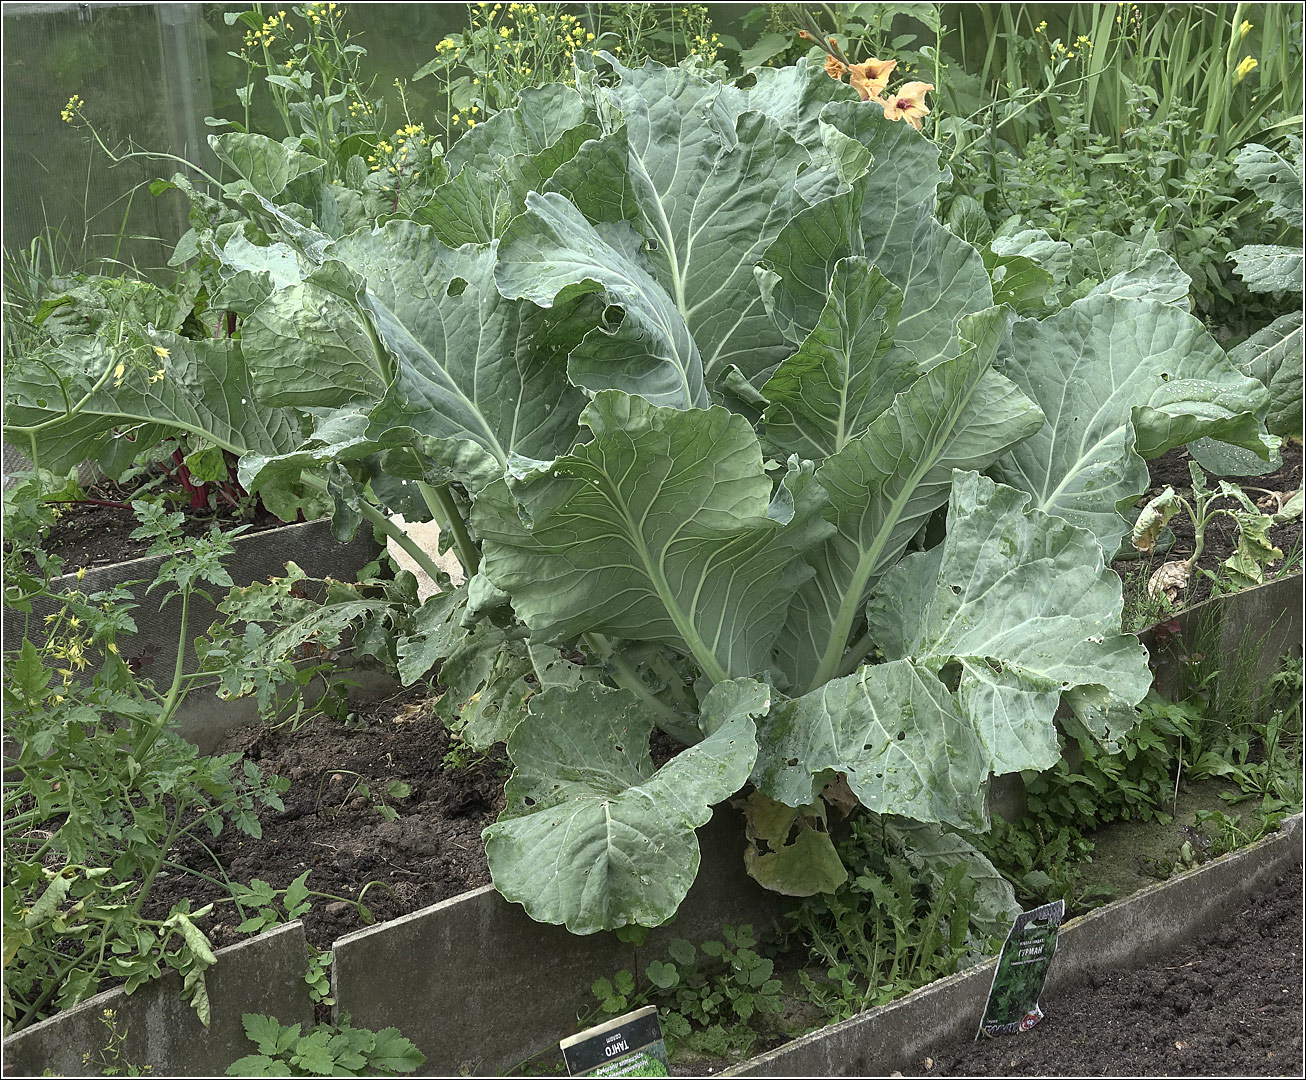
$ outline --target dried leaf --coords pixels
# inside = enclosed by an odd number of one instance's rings
[[[1163,491],[1144,506],[1131,533],[1131,540],[1136,549],[1144,553],[1151,553],[1165,525],[1182,507],[1182,503],[1172,487],[1166,486]]]
[[[1182,561],[1164,563],[1149,579],[1147,592],[1150,596],[1155,597],[1162,593],[1172,602],[1187,588],[1191,577],[1191,570],[1187,563]]]

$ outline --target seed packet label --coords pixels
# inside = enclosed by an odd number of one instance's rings
[[[569,1075],[603,1077],[634,1076],[669,1076],[668,1057],[658,1018],[656,1006],[644,1006],[560,1042]]]
[[[1024,912],[1017,917],[1002,949],[977,1037],[1015,1034],[1029,1030],[1043,1018],[1044,1014],[1038,1002],[1056,947],[1059,928],[1064,918],[1065,904],[1062,900]]]

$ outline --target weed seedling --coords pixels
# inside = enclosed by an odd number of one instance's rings
[[[411,786],[402,781],[392,780],[387,782],[382,792],[375,796],[371,787],[360,773],[351,770],[327,768],[323,770],[315,802],[315,813],[320,812],[325,787],[329,784],[341,783],[346,775],[355,778],[339,802],[338,806],[346,806],[355,795],[372,802],[372,808],[388,821],[398,819],[399,813],[385,802],[386,798],[397,800],[408,798],[412,792]]]
[[[343,1017],[339,1026],[319,1025],[302,1035],[300,1024],[282,1025],[275,1017],[244,1013],[242,1022],[246,1035],[257,1048],[257,1053],[246,1055],[229,1065],[225,1075],[345,1076],[399,1075],[414,1072],[425,1060],[425,1056],[394,1027],[376,1031],[351,1026],[348,1015]]]

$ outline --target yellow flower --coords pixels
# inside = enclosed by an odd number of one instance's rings
[[[125,365],[123,362],[119,362],[114,369],[115,387],[121,387],[125,371]]]
[[[154,351],[160,359],[167,359],[170,355],[170,350],[161,346],[154,346]]]
[[[165,378],[165,371],[163,368],[159,368],[150,376],[148,381],[152,384],[156,382],[161,381]]]
[[[1249,21],[1244,20],[1240,25],[1240,38],[1246,36],[1249,31],[1253,28],[1253,24]]]
[[[1249,74],[1258,67],[1258,61],[1254,58],[1250,56],[1246,56],[1240,61],[1235,70],[1235,83],[1241,82]]]
[[[882,102],[886,118],[890,120],[904,119],[916,129],[921,131],[923,118],[929,114],[930,110],[925,104],[925,93],[934,89],[933,84],[918,82],[910,82],[901,86],[894,96]]]
[[[469,128],[474,128],[478,122],[474,119],[470,119],[466,122]]]
[[[80,581],[84,579],[86,571],[86,567],[83,566],[78,569],[77,574],[77,579]]]
[[[77,94],[72,94],[61,112],[61,118],[67,123],[72,123],[78,112],[85,103],[83,99]]]
[[[501,27],[499,33],[501,38],[507,39],[511,36],[511,32],[507,26]]]
[[[894,60],[882,60],[871,58],[861,64],[854,64],[849,67],[851,85],[855,88],[863,100],[878,101],[885,90],[889,79],[898,62]]]

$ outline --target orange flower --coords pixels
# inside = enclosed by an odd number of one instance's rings
[[[801,39],[808,40],[814,40],[812,36],[808,31],[804,29],[799,29],[798,35]]]
[[[850,65],[851,83],[863,100],[878,100],[885,90],[890,76],[897,63],[895,60],[882,61],[872,57],[861,64]]]
[[[825,69],[831,78],[840,81],[846,69],[844,65],[836,58],[832,55],[827,55],[825,63]]]
[[[881,102],[886,118],[890,120],[906,119],[916,130],[921,130],[923,117],[929,114],[930,110],[924,103],[925,93],[934,89],[933,84],[918,82],[908,82],[900,87],[892,97]]]

